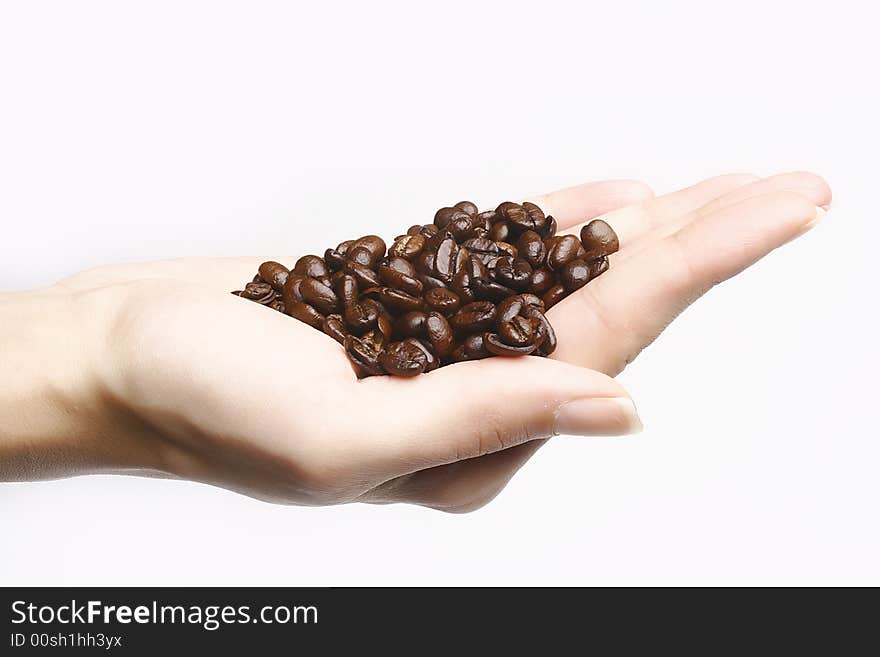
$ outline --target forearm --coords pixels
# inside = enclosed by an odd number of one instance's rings
[[[135,431],[126,431],[124,420],[105,391],[100,368],[101,351],[107,336],[102,324],[102,301],[93,294],[75,294],[59,288],[0,294],[0,481],[18,481],[55,478],[93,472],[104,472],[141,466],[139,451],[133,448]]]

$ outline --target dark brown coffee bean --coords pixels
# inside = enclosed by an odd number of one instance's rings
[[[428,361],[426,354],[417,346],[408,341],[391,343],[387,346],[379,357],[379,362],[388,373],[397,376],[410,377],[423,373],[427,369]]]
[[[374,235],[367,235],[356,240],[351,244],[348,254],[351,260],[351,250],[359,248],[365,249],[370,255],[371,259],[370,264],[375,264],[380,259],[385,256],[386,250],[386,244],[381,237]]]
[[[267,305],[272,309],[282,313],[286,313],[286,307],[281,299],[276,299],[271,302]]]
[[[482,232],[485,236],[491,229],[497,218],[497,214],[492,210],[477,213],[474,219],[475,230]]]
[[[282,292],[287,279],[289,275],[289,270],[283,265],[277,262],[272,261],[268,261],[261,264],[259,268],[259,275],[264,281],[268,283],[278,292]]]
[[[560,273],[559,278],[560,282],[565,288],[568,294],[582,287],[588,283],[590,279],[590,272],[588,264],[582,260],[573,260],[564,266]]]
[[[470,215],[455,207],[445,207],[438,210],[434,218],[434,225],[441,231],[446,230],[449,224],[454,221],[463,217],[470,220]]]
[[[453,206],[459,209],[467,214],[472,217],[476,215],[478,211],[477,206],[473,203],[469,201],[460,201]]]
[[[499,302],[510,296],[515,294],[515,290],[493,280],[477,279],[471,282],[471,286],[477,299],[484,301]]]
[[[347,307],[355,303],[359,300],[359,290],[357,280],[353,275],[338,271],[338,275],[334,275],[335,279],[333,288],[336,295],[341,301],[343,306]]]
[[[286,306],[287,310],[287,314],[319,330],[322,330],[324,318],[315,308],[308,304],[303,302],[296,302]]]
[[[520,256],[529,262],[532,268],[539,268],[543,266],[546,256],[546,252],[543,240],[535,231],[530,230],[524,232],[518,239],[516,245]]]
[[[457,272],[452,281],[451,288],[458,296],[462,304],[470,303],[475,300],[476,295],[473,289],[471,288],[472,280],[468,271],[468,267]]]
[[[453,329],[458,332],[464,334],[470,334],[487,330],[492,327],[497,316],[497,311],[494,303],[486,301],[479,301],[467,304],[449,318],[449,322]]]
[[[523,296],[517,295],[506,298],[496,306],[497,322],[509,322],[521,314],[524,306]]]
[[[306,255],[298,259],[292,271],[302,276],[314,278],[323,278],[328,277],[330,273],[323,259],[315,255]]]
[[[438,234],[439,230],[437,226],[433,224],[425,224],[418,233],[427,239],[425,240],[429,240]]]
[[[347,354],[359,378],[382,374],[383,370],[379,360],[379,353],[370,345],[369,341],[365,341],[357,337],[349,335],[345,337],[344,346]]]
[[[502,356],[519,356],[531,354],[537,349],[537,344],[529,344],[522,346],[514,346],[504,343],[496,333],[484,333],[483,339],[486,350],[495,355]]]
[[[422,301],[420,297],[411,295],[399,290],[388,287],[381,287],[379,294],[379,298],[384,305],[390,309],[400,312],[406,312],[422,308]]]
[[[458,295],[453,291],[449,289],[439,288],[435,288],[427,291],[424,295],[424,301],[426,306],[431,310],[439,312],[445,316],[447,316],[457,311],[461,305],[461,301]]]
[[[345,271],[356,278],[360,289],[368,289],[366,288],[381,286],[381,281],[376,273],[368,267],[354,262],[348,261],[345,266]]]
[[[529,229],[539,233],[543,232],[546,226],[548,221],[542,210],[535,204],[526,201],[522,205],[523,209],[527,212],[531,225]]]
[[[576,259],[578,250],[581,246],[579,239],[572,235],[565,235],[554,241],[547,251],[546,261],[549,269],[556,271],[561,269],[570,262]]]
[[[305,278],[300,285],[300,291],[304,301],[311,305],[322,314],[331,314],[341,310],[339,300],[332,288],[313,278]]]
[[[410,311],[394,321],[394,335],[401,338],[412,337],[424,337],[426,333],[425,325],[427,317],[426,313],[419,311]]]
[[[448,284],[451,283],[453,277],[456,271],[456,260],[459,248],[455,240],[451,235],[448,235],[441,240],[437,248],[433,275]]]
[[[417,296],[421,295],[423,288],[422,282],[416,278],[416,274],[415,267],[408,261],[402,258],[392,257],[387,265],[380,265],[378,268],[378,274],[380,278],[386,285],[395,289],[401,290],[411,295]]]
[[[619,241],[616,234],[609,224],[600,219],[594,219],[581,229],[581,241],[586,252],[584,257],[589,260],[612,254],[618,251],[619,247]]]
[[[529,285],[532,272],[532,268],[526,260],[522,259],[513,260],[509,257],[499,258],[492,270],[492,278],[497,282],[516,291],[524,291]]]
[[[453,331],[447,319],[440,313],[433,311],[427,314],[425,325],[426,337],[430,342],[436,355],[442,359],[448,356],[455,345]]]
[[[489,238],[496,242],[506,242],[512,238],[512,232],[507,221],[502,220],[495,223],[492,226],[489,233]]]
[[[543,230],[538,232],[542,238],[546,239],[548,237],[555,235],[558,229],[557,223],[554,217],[550,216],[547,216],[545,225]]]
[[[537,306],[528,306],[523,309],[523,314],[536,322],[536,341],[538,347],[535,353],[541,356],[547,356],[554,352],[557,346],[557,341],[554,329],[542,311]]]
[[[411,261],[421,252],[425,245],[425,238],[417,234],[415,235],[406,235],[396,240],[389,251],[389,255],[396,257],[404,258]]]
[[[354,242],[354,240],[345,240],[337,245],[336,250],[339,253],[344,256],[346,255],[349,248]]]
[[[500,339],[506,344],[517,347],[535,344],[537,343],[537,320],[532,319],[520,316],[516,316],[511,321],[497,322],[497,333]]]
[[[414,263],[417,270],[420,274],[433,276],[436,257],[436,252],[425,248],[415,259]]]
[[[452,352],[451,359],[454,362],[460,362],[483,359],[491,356],[485,345],[482,333],[477,333],[466,337]]]
[[[544,303],[542,299],[535,294],[531,293],[523,293],[517,297],[522,301],[524,309],[531,307],[537,308],[543,311],[544,307]]]
[[[268,304],[276,298],[276,293],[270,284],[265,282],[251,282],[246,285],[240,296],[243,298],[262,304]]]
[[[379,313],[375,305],[365,302],[370,300],[364,302],[354,303],[346,306],[342,315],[346,325],[353,334],[360,335],[376,327]]]
[[[568,295],[563,285],[559,284],[555,285],[543,295],[542,300],[547,310],[548,310]]]
[[[432,371],[440,366],[440,362],[437,356],[433,352],[428,344],[423,340],[415,338],[408,338],[402,341],[408,343],[409,343],[420,349],[425,354],[427,365],[425,369],[425,373]]]
[[[301,284],[305,277],[292,273],[289,276],[282,293],[282,298],[285,304],[289,308],[294,302],[300,302],[303,300],[300,289]]]
[[[555,283],[555,276],[550,270],[544,269],[538,269],[532,272],[530,280],[530,285],[532,292],[538,295],[542,295],[550,289]]]
[[[341,344],[343,344],[348,333],[342,320],[341,316],[335,314],[325,317],[322,327],[322,331],[329,336]]]
[[[497,256],[499,252],[498,246],[491,239],[484,237],[477,237],[466,240],[462,245],[471,255],[484,256]],[[484,258],[483,263],[487,262]]]
[[[500,255],[509,257],[515,260],[518,256],[518,249],[512,244],[502,241],[496,242]]]

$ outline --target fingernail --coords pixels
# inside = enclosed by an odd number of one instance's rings
[[[554,424],[554,434],[590,436],[607,436],[631,434],[640,432],[643,427],[632,400],[625,398],[583,398],[564,403],[557,411]]]
[[[816,216],[805,225],[806,230],[812,229],[816,225],[822,221],[825,217],[827,213],[827,209],[822,208],[824,207],[816,206]]]

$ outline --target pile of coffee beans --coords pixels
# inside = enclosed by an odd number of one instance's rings
[[[556,336],[545,315],[548,309],[608,269],[608,256],[618,250],[618,237],[606,222],[596,219],[582,228],[580,235],[556,235],[557,222],[532,203],[503,202],[493,210],[479,212],[473,203],[465,201],[438,210],[432,224],[412,226],[389,247],[375,234],[344,242],[322,255],[303,255],[291,270],[277,262],[264,262],[252,282],[233,294],[273,308],[318,329],[342,344],[359,377],[376,375],[415,376],[448,364],[493,356],[548,355],[556,349]]]

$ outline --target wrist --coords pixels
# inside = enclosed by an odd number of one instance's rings
[[[103,362],[109,350],[107,339],[112,316],[112,304],[103,292],[73,292],[57,287],[43,290],[0,294],[0,444],[0,481],[48,479],[81,474],[120,471],[150,466],[148,452],[144,447],[144,437],[119,406],[104,383]]]

